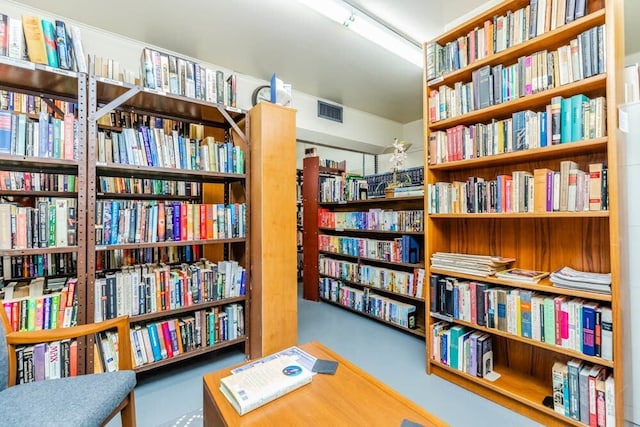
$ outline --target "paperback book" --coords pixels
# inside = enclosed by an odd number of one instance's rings
[[[312,372],[303,366],[297,359],[290,356],[274,357],[263,363],[255,363],[249,368],[235,373],[221,379],[220,390],[239,414],[243,415],[253,410],[311,382],[312,378]]]

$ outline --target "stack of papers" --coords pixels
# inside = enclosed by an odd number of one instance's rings
[[[582,290],[608,294],[611,293],[611,273],[601,273],[585,272],[573,269],[567,266],[566,266],[555,272],[551,273],[551,277],[550,279],[554,286],[564,288]]]
[[[507,265],[515,261],[515,259],[498,256],[463,254],[455,253],[435,252],[431,258],[431,267],[434,268],[448,270],[454,272],[470,274],[483,277],[487,277],[507,268]]]
[[[519,268],[507,269],[509,270],[500,271],[495,274],[496,277],[508,280],[523,282],[528,283],[537,283],[543,278],[548,276],[549,272],[530,270],[523,269]]]

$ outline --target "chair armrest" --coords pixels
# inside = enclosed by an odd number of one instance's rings
[[[15,347],[19,345],[28,345],[80,337],[90,335],[112,329],[117,329],[118,341],[118,350],[119,370],[132,370],[130,334],[129,321],[129,316],[122,316],[117,318],[103,321],[102,322],[49,330],[29,331],[22,331],[10,332],[6,334],[7,343],[9,347],[9,356],[10,374],[9,372],[10,385],[15,384],[15,368],[16,364],[15,355]]]

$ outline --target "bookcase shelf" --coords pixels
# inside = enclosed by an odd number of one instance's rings
[[[376,198],[361,200],[356,200],[348,202],[349,205],[384,205],[395,204],[405,202],[409,202],[422,201],[424,197],[420,196],[411,196],[407,197],[387,198]],[[344,202],[319,202],[319,206],[324,207],[339,207],[348,204]]]
[[[615,425],[622,426],[624,422],[621,295],[620,273],[618,191],[617,105],[622,93],[623,47],[622,15],[624,3],[620,0],[586,0],[586,15],[549,31],[534,30],[540,35],[475,61],[462,68],[427,81],[427,72],[439,69],[426,67],[423,82],[423,109],[425,156],[425,186],[455,182],[457,187],[474,180],[489,182],[502,175],[510,176],[517,170],[532,173],[536,170],[558,171],[563,161],[575,161],[574,169],[585,171],[593,164],[606,166],[608,199],[602,210],[569,211],[570,207],[550,212],[536,204],[529,212],[507,213],[430,213],[426,216],[425,242],[426,276],[432,285],[425,288],[427,373],[435,374],[546,425],[584,425],[542,404],[544,398],[554,395],[554,363],[561,367],[571,360],[605,369],[614,379],[612,392],[607,392],[607,399],[614,399]],[[579,351],[537,341],[500,330],[481,326],[445,315],[451,312],[442,308],[431,310],[431,303],[449,295],[434,293],[444,282],[459,286],[466,293],[465,281],[486,284],[511,298],[512,304],[521,304],[519,290],[532,291],[534,295],[579,308],[581,316],[584,306],[597,307],[595,311],[610,309],[612,314],[612,360],[586,355]],[[567,45],[586,31],[590,31],[579,44],[598,31],[604,32],[604,44],[591,50],[596,56],[604,51],[605,72],[562,85],[551,88],[442,120],[431,121],[429,97],[433,91],[471,82],[476,71],[483,67],[493,73],[517,63],[523,58],[524,63],[539,51],[551,52]],[[578,95],[606,98],[605,115],[607,126],[605,136],[469,159],[445,162],[429,149],[438,149],[450,141],[446,132],[435,135],[438,139],[429,139],[436,132],[451,130],[451,136],[459,137],[452,128],[479,124],[490,125],[495,120],[512,119],[515,128],[515,113],[531,110],[534,115],[550,114],[547,109],[554,97],[570,98]],[[510,267],[549,272],[568,266],[577,270],[598,273],[611,273],[611,294],[555,287],[548,277],[537,283],[525,283],[459,272],[430,266],[429,260],[435,252],[501,256],[516,259]],[[460,330],[479,332],[471,340],[488,333],[492,343],[493,370],[502,376],[494,382],[459,371],[438,360],[434,342],[440,342],[440,335],[453,325],[458,327],[449,330],[453,336]],[[530,5],[530,0],[504,0],[425,45],[425,53],[438,51],[429,44],[438,43],[444,52],[452,46],[451,52],[467,47],[465,38],[489,20],[495,27],[501,16],[516,16],[518,10]],[[436,212],[438,203],[425,196],[425,213],[433,205]],[[493,81],[490,76],[487,90],[501,90],[492,86]],[[549,1],[545,4],[550,8],[563,2]],[[504,307],[512,316],[515,306]],[[585,331],[577,332],[582,340]],[[528,78],[524,69],[521,78]],[[604,31],[595,28],[606,25]]]
[[[221,349],[235,345],[242,344],[247,345],[248,338],[247,336],[243,336],[236,339],[217,343],[212,346],[201,347],[195,350],[189,351],[157,362],[149,363],[134,368],[135,372],[139,373],[147,371],[188,359],[198,356],[217,351]]]
[[[158,247],[177,246],[207,245],[214,244],[242,243],[246,241],[246,238],[236,238],[232,239],[216,239],[202,240],[180,241],[149,242],[125,244],[95,245],[95,251],[115,250],[122,249],[156,248]]]
[[[612,368],[614,367],[614,362],[603,359],[601,357],[589,356],[577,351],[565,348],[560,346],[552,345],[532,339],[512,334],[498,329],[485,327],[459,319],[440,315],[439,313],[431,313],[430,316],[437,318],[485,332],[498,336],[504,337],[530,345],[538,347],[569,356],[573,358],[577,358],[591,363]]]
[[[447,276],[452,276],[485,283],[490,283],[505,286],[544,292],[545,293],[551,293],[561,295],[565,295],[599,301],[607,302],[611,302],[611,295],[592,292],[554,287],[549,279],[543,279],[537,283],[531,283],[510,281],[494,277],[495,276],[484,277],[442,269],[431,267],[430,271],[434,274],[439,274]]]
[[[516,218],[596,218],[609,217],[609,211],[581,211],[577,212],[533,212],[511,213],[472,213],[450,214],[431,214],[432,219],[475,219]]]
[[[538,160],[546,160],[565,157],[578,154],[605,152],[608,140],[607,137],[574,142],[507,153],[496,155],[484,156],[468,160],[452,161],[429,166],[432,171],[463,170],[489,166],[498,166],[512,164],[520,161],[525,162],[530,162]]]
[[[389,265],[396,266],[400,266],[410,268],[424,268],[424,263],[406,263],[391,261],[384,260],[372,258],[362,257],[339,253],[327,251],[319,251],[320,254],[326,255],[332,257],[340,258],[340,257],[357,261],[362,261],[370,263],[376,263]]]
[[[334,228],[319,227],[319,230],[323,232],[334,233],[364,234],[401,235],[424,235],[424,232],[416,231],[377,230],[361,229]]]
[[[39,248],[17,249],[8,249],[0,250],[0,255],[14,256],[23,255],[32,255],[47,254],[62,253],[79,252],[79,246],[66,246],[64,247],[55,247]]]
[[[70,172],[75,174],[78,170],[78,162],[71,160],[46,158],[42,157],[20,156],[0,154],[0,162],[4,170],[23,170],[46,171],[54,171],[58,173]]]
[[[102,176],[131,177],[130,176],[168,179],[190,181],[196,181],[214,183],[224,183],[236,181],[243,181],[247,178],[245,174],[238,174],[211,172],[200,170],[190,170],[145,166],[114,164],[103,164],[97,163],[97,172]]]
[[[145,200],[166,200],[185,201],[200,200],[201,196],[181,195],[156,194],[142,193],[119,193],[99,192],[95,194],[97,199],[122,199]]]
[[[55,191],[38,191],[32,190],[28,191],[24,190],[0,190],[0,196],[15,197],[49,197],[72,198],[76,198],[78,194],[77,192]]]
[[[0,59],[0,80],[4,86],[17,90],[21,92],[39,96],[43,94],[47,97],[55,98],[78,99],[78,84],[80,73],[64,70],[13,58],[2,56]]]
[[[321,300],[325,302],[358,314],[385,324],[393,327],[413,335],[423,338],[426,336],[424,330],[420,327],[413,329],[402,326],[393,322],[387,321],[362,311],[354,309],[348,306],[343,305],[330,299],[320,298]],[[417,324],[421,325],[423,323],[418,317]]]
[[[384,289],[379,287],[345,279],[325,274],[320,273],[320,277],[324,277],[333,279],[338,280],[346,284],[369,288],[370,289],[383,294],[388,294],[397,297],[405,298],[407,299],[424,303],[424,298],[420,298],[402,293]]]
[[[141,315],[131,316],[130,321],[131,323],[138,322],[143,322],[155,319],[174,316],[178,314],[190,312],[233,303],[246,301],[247,297],[243,295],[243,296],[227,298],[191,305],[174,309],[154,312]]]
[[[429,360],[429,364],[433,373],[441,377],[479,394],[487,395],[492,400],[504,404],[509,401],[504,398],[515,401],[534,410],[527,413],[531,416],[534,415],[546,425],[564,425],[585,426],[579,421],[566,417],[543,405],[542,402],[549,393],[548,386],[532,377],[502,365],[495,365],[493,369],[502,376],[493,382],[457,370],[434,360]]]
[[[578,34],[594,26],[603,24],[605,21],[605,13],[604,9],[600,9],[586,16],[547,32],[539,36],[513,46],[495,54],[486,57],[476,61],[466,67],[447,74],[440,78],[434,79],[428,82],[429,89],[436,88],[441,85],[449,85],[458,81],[469,81],[473,70],[484,66],[498,63],[503,64],[509,64],[515,62],[521,55],[540,50],[554,48],[567,43]]]
[[[489,121],[493,119],[503,119],[511,116],[513,112],[527,110],[534,110],[549,104],[552,98],[558,96],[566,97],[579,93],[585,94],[590,97],[604,95],[607,81],[607,74],[600,74],[575,82],[567,84],[533,94],[522,97],[484,108],[472,111],[468,113],[434,122],[429,124],[431,131],[443,130],[454,127],[458,125],[466,125]]]

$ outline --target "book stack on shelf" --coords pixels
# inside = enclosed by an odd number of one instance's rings
[[[426,255],[433,260],[428,268],[427,370],[547,425],[580,425],[581,420],[607,420],[606,425],[622,425],[622,380],[623,376],[618,239],[618,207],[615,199],[617,180],[616,134],[606,127],[616,122],[617,89],[622,73],[620,34],[622,2],[618,0],[571,2],[551,0],[505,0],[425,45],[424,107],[426,166]],[[488,335],[493,375],[479,374],[482,347],[477,342]],[[479,267],[472,259],[478,255],[491,259],[497,252],[509,261],[503,265]],[[588,379],[593,368],[592,385],[600,384],[600,395],[593,389],[580,391],[575,373],[584,371]],[[581,411],[576,402],[595,402],[598,397],[602,403]],[[442,357],[445,351],[458,353],[458,359]],[[573,383],[560,373],[572,370]],[[565,269],[570,279],[558,273]]]
[[[417,336],[424,337],[424,310],[423,303],[424,272],[423,255],[424,215],[422,197],[409,197],[400,201],[393,199],[360,199],[347,196],[351,191],[344,191],[349,186],[335,186],[335,182],[345,182],[342,171],[336,170],[337,177],[330,180],[331,191],[312,192],[308,189],[318,189],[325,179],[320,174],[320,168],[317,158],[304,158],[305,266],[315,268],[304,273],[305,298],[322,300],[356,312]]]

